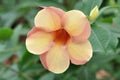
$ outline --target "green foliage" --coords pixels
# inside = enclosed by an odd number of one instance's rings
[[[110,35],[109,31],[108,31],[105,29],[101,27],[96,27],[98,26],[94,27],[93,26],[91,35],[90,40],[92,44],[94,52],[98,52],[96,51],[104,53],[106,52],[105,48],[106,49],[110,41]]]
[[[120,0],[69,0],[0,0],[0,80],[112,80],[113,78],[116,80],[120,80],[120,28]],[[89,39],[92,45],[93,49],[93,56],[91,60],[86,64],[80,66],[70,65],[69,69],[64,73],[57,75],[50,72],[43,68],[40,61],[39,60],[39,56],[37,56],[33,55],[28,52],[27,51],[25,45],[25,39],[28,32],[34,25],[34,18],[36,14],[39,10],[39,6],[53,6],[58,7],[66,11],[73,9],[77,9],[83,11],[88,17],[90,13],[90,12],[96,5],[98,6],[100,11],[99,13],[99,17],[92,23],[91,24],[92,29],[90,38]],[[100,79],[95,75],[101,70],[107,71],[106,72],[110,75],[101,79]]]
[[[100,7],[101,3],[102,5],[102,0],[78,0],[80,1],[76,3],[75,8],[75,9],[79,9],[85,13],[87,15],[89,15],[90,11],[96,6]]]
[[[47,74],[46,74],[39,78],[39,80],[49,80],[47,79],[51,80],[54,80],[54,74],[49,73]]]
[[[2,40],[6,40],[10,39],[11,35],[12,37],[13,31],[14,30],[7,28],[3,28],[1,29],[0,30],[0,42]]]

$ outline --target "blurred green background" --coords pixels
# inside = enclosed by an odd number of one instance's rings
[[[120,0],[0,0],[0,80],[120,80]],[[39,56],[34,55],[29,53],[26,49],[25,45],[25,41],[27,33],[34,25],[34,18],[36,14],[40,9],[39,5],[40,6],[53,6],[58,7],[66,11],[73,9],[77,9],[83,11],[88,17],[90,12],[96,5],[98,6],[100,10],[99,16],[92,24],[91,22],[92,29],[92,33],[89,39],[93,47],[94,54],[92,58],[87,64],[80,66],[78,66],[71,64],[68,70],[65,72],[61,74],[54,74],[44,69],[39,60]]]

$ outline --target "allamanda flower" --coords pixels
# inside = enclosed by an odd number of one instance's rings
[[[90,43],[87,39],[89,38],[91,31],[90,23],[84,14],[84,13],[78,10],[71,10],[67,12],[65,12],[62,10],[58,8],[52,7],[47,7],[38,12],[34,19],[35,27],[33,27],[31,31],[28,33],[26,41],[26,46],[29,52],[34,53],[32,54],[40,55],[40,59],[44,67],[50,71],[56,73],[61,73],[65,71],[69,66],[70,62],[77,65],[82,65],[89,61],[92,56],[92,48]]]

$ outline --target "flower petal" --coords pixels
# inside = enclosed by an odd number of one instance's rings
[[[87,23],[86,21],[86,26],[81,34],[77,36],[74,36],[72,37],[73,41],[77,42],[81,42],[86,41],[89,37],[91,33],[91,28],[88,21]]]
[[[44,68],[48,69],[48,67],[46,61],[46,57],[47,53],[42,54],[40,56],[40,60]]]
[[[75,10],[71,10],[71,11],[66,12],[63,18],[63,22],[64,28],[70,35],[74,37],[79,37],[77,36],[82,37],[80,35],[84,33],[84,34],[88,34],[87,35],[85,35],[89,37],[90,33],[89,34],[90,30],[89,32],[90,28],[90,25],[88,20],[84,14],[85,13],[80,12],[82,11]],[[88,32],[84,32],[82,31],[86,31],[86,28]]]
[[[28,33],[28,35],[26,41],[26,47],[28,50],[30,52],[34,54],[41,54],[47,51],[48,51],[48,49],[52,46],[53,36],[52,37],[51,33],[47,33],[35,27]]]
[[[51,50],[47,52],[49,53],[46,55],[46,61],[48,68],[48,70],[52,71],[50,72],[59,73],[63,73],[65,70],[66,72],[66,70],[69,66],[70,62],[69,61],[69,57],[67,53],[64,52],[66,51],[64,47],[59,45],[55,45],[52,49],[51,47]]]
[[[60,18],[62,18],[65,13],[62,9],[54,7],[47,7],[50,9],[55,12],[55,13],[59,15]]]
[[[38,15],[36,15],[34,20],[36,28],[37,27],[39,27],[49,32],[57,30],[61,28],[61,19],[59,15],[58,16],[58,11],[60,11],[56,9],[49,7],[51,8],[48,7],[44,9],[43,9],[36,14]],[[61,12],[61,14],[62,14],[62,13]]]
[[[71,41],[69,41],[67,45],[67,49],[70,57],[71,59],[71,61],[73,64],[80,65],[84,64],[90,60],[92,56],[92,49],[91,45],[89,41],[85,41],[80,43],[74,43]]]

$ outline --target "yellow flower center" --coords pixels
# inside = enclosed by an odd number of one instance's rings
[[[63,44],[62,45],[66,44],[66,42],[70,39],[70,35],[63,29],[61,29],[56,31],[55,32],[54,41],[59,44]]]

